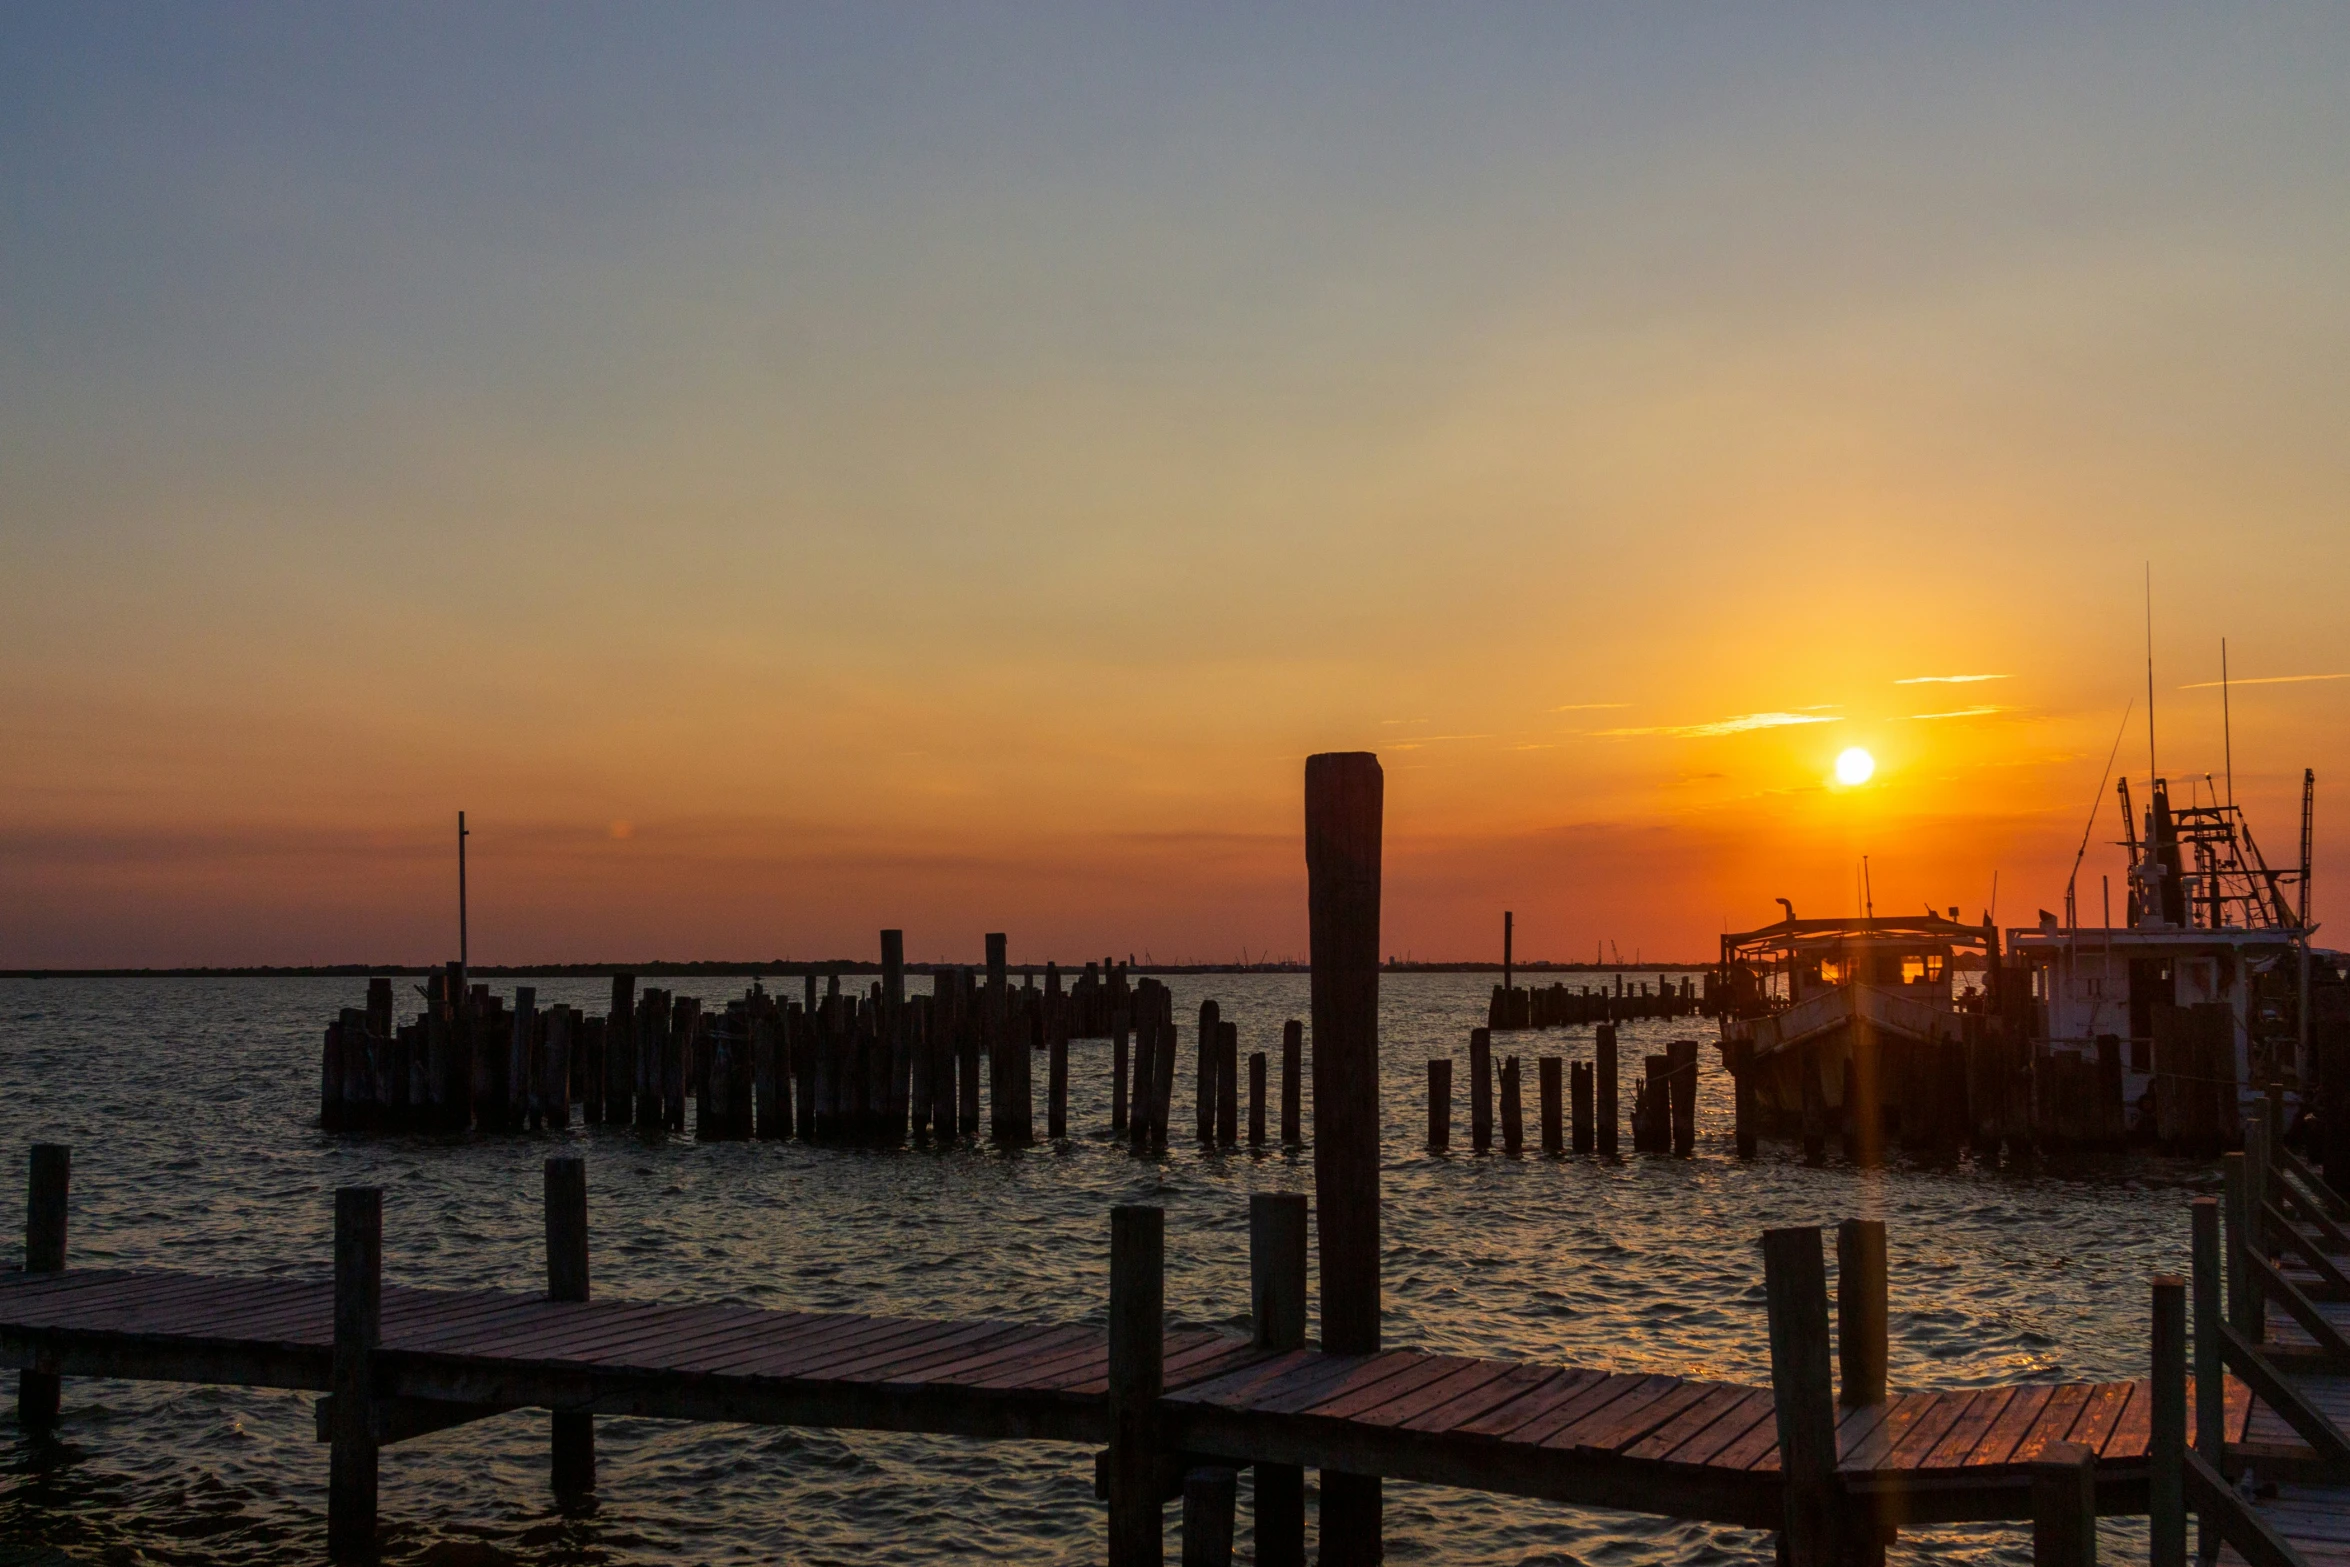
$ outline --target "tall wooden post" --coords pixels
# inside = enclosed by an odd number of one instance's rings
[[[2051,1443],[2029,1467],[2033,1512],[2033,1560],[2036,1567],[2093,1567],[2096,1559],[2095,1449],[2078,1443]]]
[[[1285,1147],[1302,1146],[1302,1051],[1303,1023],[1296,1019],[1285,1020],[1283,1031],[1281,1141]]]
[[[382,1208],[379,1188],[338,1188],[335,1207],[331,1441],[328,1531],[330,1556],[349,1560],[372,1555],[377,1522],[378,1446],[374,1425],[373,1356],[380,1343]]]
[[[2186,1542],[2184,1482],[2187,1364],[2185,1281],[2174,1275],[2159,1275],[2152,1281],[2151,1386],[2150,1433],[2148,1454],[2150,1567],[2186,1567]]]
[[[903,931],[898,929],[884,929],[880,933],[883,998],[892,1008],[902,1005],[905,999],[905,968]]]
[[[1572,1150],[1578,1154],[1588,1154],[1594,1151],[1594,1068],[1592,1062],[1578,1061],[1570,1064]]]
[[[1503,980],[1505,996],[1514,988],[1514,966],[1513,957],[1514,935],[1514,912],[1504,911]]]
[[[1433,1152],[1448,1151],[1451,1119],[1451,1094],[1452,1062],[1449,1058],[1430,1058],[1427,1063],[1428,1081],[1428,1145]]]
[[[1199,1008],[1196,1035],[1197,1072],[1195,1110],[1196,1135],[1199,1143],[1207,1147],[1215,1142],[1219,1063],[1221,1058],[1221,1020],[1219,1003],[1212,998],[1202,1002]]]
[[[1763,1236],[1772,1377],[1783,1482],[1782,1560],[1790,1567],[1829,1567],[1838,1560],[1835,1397],[1830,1381],[1829,1324],[1821,1234],[1815,1227],[1768,1229]]]
[[[1847,1219],[1839,1225],[1837,1239],[1839,1270],[1837,1317],[1841,1404],[1859,1408],[1887,1401],[1888,1341],[1888,1273],[1885,1223],[1879,1220]]]
[[[2247,1160],[2241,1152],[2222,1154],[2225,1225],[2223,1249],[2227,1317],[2231,1325],[2250,1342],[2261,1341],[2259,1303],[2244,1262],[2250,1228]]]
[[[1262,1193],[1251,1195],[1250,1218],[1253,1337],[1259,1347],[1273,1352],[1303,1348],[1306,1336],[1307,1294],[1308,1204],[1304,1194]],[[1258,1463],[1254,1474],[1255,1558],[1260,1567],[1305,1567],[1304,1469],[1298,1465]]]
[[[1492,1140],[1494,1105],[1494,1087],[1490,1045],[1490,1029],[1476,1028],[1471,1031],[1469,1047],[1470,1071],[1470,1111],[1472,1151],[1477,1153],[1489,1152]]]
[[[1521,1154],[1523,1145],[1522,1109],[1519,1059],[1513,1055],[1505,1058],[1499,1073],[1500,1103],[1503,1148],[1506,1155],[1516,1157]]]
[[[1618,1153],[1619,1110],[1617,1041],[1614,1023],[1601,1023],[1595,1029],[1595,1128],[1597,1153],[1604,1156],[1612,1156]]]
[[[548,1158],[544,1168],[545,1226],[548,1300],[558,1302],[586,1302],[590,1297],[590,1280],[585,1165],[577,1155]],[[559,1410],[552,1414],[552,1484],[559,1500],[568,1505],[586,1498],[596,1487],[593,1415]]]
[[[1545,1155],[1556,1156],[1564,1152],[1564,1132],[1562,1108],[1562,1065],[1559,1057],[1541,1057],[1538,1062],[1540,1105],[1540,1124],[1542,1148]]]
[[[1107,1396],[1111,1426],[1108,1461],[1110,1567],[1162,1567],[1164,1547],[1162,1506],[1158,1470],[1158,1402],[1163,1389],[1163,1209],[1121,1204],[1111,1214],[1111,1278]]]
[[[1376,1353],[1379,1348],[1381,1311],[1378,1065],[1378,1010],[1383,772],[1371,753],[1324,753],[1308,758],[1305,779],[1305,842],[1308,877],[1314,1070],[1316,1216],[1320,1243],[1323,1345],[1336,1354]],[[1325,1471],[1321,1491],[1321,1560],[1330,1567],[1375,1563],[1382,1557],[1380,1478]]]
[[[66,1270],[68,1192],[70,1181],[70,1147],[61,1144],[37,1143],[31,1147],[25,1226],[24,1271],[28,1274],[58,1273]],[[19,1372],[19,1425],[31,1433],[53,1430],[61,1413],[61,1378],[55,1373],[27,1370]]]
[[[1218,1031],[1217,1064],[1216,1143],[1222,1147],[1235,1147],[1238,1137],[1239,1052],[1238,1047],[1238,1024],[1226,1021],[1221,1023]]]
[[[2195,1396],[2194,1444],[2200,1456],[2215,1469],[2222,1468],[2225,1430],[2224,1377],[2220,1335],[2222,1316],[2222,1272],[2219,1201],[2206,1196],[2190,1202]],[[2205,1563],[2216,1561],[2221,1543],[2217,1519],[2198,1515],[2198,1556]]]

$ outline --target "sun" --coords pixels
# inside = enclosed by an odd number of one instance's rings
[[[1837,781],[1845,786],[1856,786],[1867,782],[1873,775],[1876,763],[1868,751],[1857,746],[1841,752],[1835,760],[1834,770]]]

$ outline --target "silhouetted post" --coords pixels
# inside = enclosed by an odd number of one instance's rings
[[[2033,1560],[2036,1567],[2093,1567],[2096,1559],[2095,1450],[2079,1443],[2051,1442],[2029,1466],[2033,1513]]]
[[[1594,1148],[1594,1068],[1591,1062],[1578,1061],[1570,1064],[1572,1148],[1576,1154],[1590,1154]]]
[[[1217,1068],[1216,1140],[1220,1147],[1236,1146],[1238,1135],[1239,1052],[1237,1023],[1227,1021],[1220,1024],[1218,1037]]]
[[[895,929],[884,929],[880,933],[883,998],[893,1009],[905,1001],[905,972],[903,931]]]
[[[1503,967],[1503,982],[1505,997],[1514,989],[1513,966],[1514,924],[1514,913],[1505,910],[1504,917]]]
[[[1283,1031],[1281,1137],[1283,1145],[1289,1147],[1302,1146],[1302,1051],[1303,1023],[1296,1019],[1285,1020]]]
[[[1110,1130],[1114,1137],[1127,1129],[1130,1042],[1133,1029],[1130,1015],[1121,1012],[1114,1020],[1111,1027],[1112,1045],[1112,1096]]]
[[[1884,1403],[1887,1396],[1888,1344],[1888,1276],[1886,1228],[1882,1220],[1854,1219],[1844,1220],[1837,1229],[1839,1276],[1837,1295],[1837,1326],[1841,1402],[1852,1408]]]
[[[586,1302],[590,1297],[586,1170],[579,1156],[560,1156],[546,1160],[544,1173],[547,1297],[552,1302]],[[595,1455],[593,1415],[559,1410],[552,1414],[552,1483],[559,1502],[569,1507],[588,1497],[595,1489]]]
[[[1120,1204],[1111,1213],[1111,1279],[1107,1397],[1111,1427],[1108,1454],[1110,1567],[1159,1567],[1163,1560],[1163,1523],[1158,1471],[1158,1402],[1163,1388],[1163,1209]]]
[[[1326,1350],[1343,1354],[1375,1353],[1380,1348],[1378,1031],[1379,949],[1383,775],[1375,754],[1325,752],[1306,763],[1305,842],[1308,871],[1314,1071],[1316,1206],[1321,1262],[1323,1339]],[[1382,1555],[1380,1478],[1325,1471],[1321,1491],[1321,1561],[1331,1567],[1376,1563]]]
[[[2186,1567],[2185,1483],[2187,1363],[2185,1281],[2175,1275],[2157,1275],[2152,1283],[2151,1400],[2148,1459],[2150,1567]]]
[[[1469,1050],[1470,1074],[1472,1152],[1487,1153],[1491,1146],[1493,1123],[1493,1082],[1489,1028],[1476,1028],[1471,1031]]]
[[[1670,1136],[1672,1152],[1685,1157],[1693,1154],[1695,1137],[1695,1105],[1698,1076],[1698,1047],[1695,1041],[1676,1041],[1668,1045],[1669,1071],[1666,1087],[1671,1126]]]
[[[1542,1057],[1538,1062],[1541,1138],[1544,1155],[1555,1156],[1562,1154],[1564,1147],[1561,1082],[1561,1060],[1555,1057]]]
[[[1451,1113],[1451,1081],[1453,1064],[1450,1058],[1430,1058],[1427,1063],[1428,1077],[1428,1140],[1431,1151],[1443,1152],[1448,1150]]]
[[[2222,1468],[2225,1430],[2224,1381],[2220,1328],[2222,1321],[2222,1275],[2219,1201],[2203,1196],[2191,1201],[2191,1249],[2194,1308],[2195,1446],[2200,1457],[2215,1469]],[[2217,1519],[2198,1515],[2198,1556],[2206,1564],[2217,1560],[2221,1543]]]
[[[2242,1153],[2231,1152],[2222,1154],[2223,1190],[2226,1224],[2223,1239],[2228,1320],[2235,1330],[2253,1343],[2261,1340],[2259,1314],[2254,1310],[2256,1299],[2244,1261],[2249,1227],[2246,1160]]]
[[[1305,1345],[1307,1306],[1308,1203],[1304,1195],[1259,1193],[1250,1198],[1250,1218],[1253,1336],[1257,1347],[1272,1351],[1297,1350]],[[1254,1473],[1255,1558],[1260,1567],[1305,1567],[1304,1469],[1298,1465],[1258,1463]]]
[[[355,1187],[337,1189],[335,1212],[331,1436],[328,1534],[330,1554],[340,1560],[372,1554],[376,1528],[378,1485],[378,1446],[374,1430],[372,1358],[381,1341],[381,1190]]]
[[[1262,1052],[1252,1052],[1248,1058],[1249,1074],[1248,1142],[1252,1148],[1262,1149],[1266,1140],[1266,1098],[1268,1071],[1267,1056]]]
[[[31,1147],[25,1227],[24,1270],[27,1274],[63,1273],[66,1265],[70,1147],[61,1144],[37,1143]],[[31,1433],[54,1430],[61,1414],[61,1379],[57,1374],[28,1370],[19,1372],[19,1425]]]
[[[1830,1379],[1829,1324],[1821,1234],[1815,1227],[1767,1229],[1763,1236],[1772,1378],[1783,1483],[1782,1560],[1790,1567],[1830,1567],[1837,1559],[1835,1401]]]
[[[1219,1003],[1211,999],[1202,1002],[1199,1008],[1196,1045],[1197,1071],[1195,1109],[1195,1128],[1198,1142],[1205,1146],[1214,1144],[1217,1091],[1217,1068],[1221,1053],[1221,1024]]]
[[[1520,1087],[1520,1070],[1518,1058],[1514,1055],[1506,1058],[1500,1072],[1501,1117],[1504,1153],[1512,1158],[1522,1153],[1522,1109]]]
[[[1595,1029],[1595,1127],[1597,1152],[1604,1156],[1612,1156],[1618,1153],[1618,1068],[1616,1030],[1612,1023],[1601,1023]]]

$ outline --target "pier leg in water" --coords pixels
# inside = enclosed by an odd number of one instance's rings
[[[1888,1274],[1886,1228],[1881,1220],[1846,1219],[1838,1227],[1839,1280],[1837,1296],[1840,1402],[1848,1407],[1866,1407],[1887,1401],[1888,1335]]]
[[[1522,1153],[1522,1114],[1519,1061],[1515,1055],[1505,1059],[1500,1072],[1501,1110],[1504,1152],[1514,1158]]]
[[[1302,1146],[1302,1048],[1303,1022],[1289,1018],[1283,1026],[1281,1140],[1285,1147]]]
[[[2184,1480],[2187,1373],[2185,1280],[2173,1275],[2159,1275],[2152,1281],[2151,1416],[2148,1454],[2150,1567],[2186,1567]]]
[[[2036,1567],[2094,1567],[2096,1556],[2095,1450],[2085,1445],[2061,1442],[2050,1444],[2030,1466],[2033,1519],[2033,1559]]]
[[[1190,1469],[1184,1478],[1182,1567],[1228,1567],[1231,1563],[1237,1475],[1231,1468],[1206,1466]]]
[[[1048,1136],[1051,1141],[1062,1141],[1067,1135],[1068,1066],[1067,1037],[1056,1031],[1049,1044],[1048,1081]]]
[[[1542,1150],[1545,1155],[1556,1156],[1563,1152],[1564,1144],[1562,1119],[1561,1060],[1555,1057],[1541,1057],[1538,1064]]]
[[[1111,1428],[1108,1461],[1110,1567],[1162,1567],[1164,1549],[1163,1520],[1158,1471],[1158,1402],[1163,1389],[1163,1209],[1123,1204],[1111,1210],[1111,1286],[1107,1394]]]
[[[1613,1023],[1602,1023],[1595,1029],[1595,1139],[1597,1152],[1604,1156],[1615,1156],[1618,1151],[1618,1066],[1616,1031]]]
[[[1451,1116],[1451,1096],[1452,1061],[1448,1058],[1430,1058],[1428,1062],[1428,1140],[1431,1151],[1442,1152],[1448,1150]]]
[[[38,1143],[31,1148],[25,1236],[24,1270],[27,1274],[63,1272],[66,1267],[67,1206],[70,1171],[70,1148],[62,1144]],[[55,1373],[25,1370],[19,1376],[19,1425],[28,1432],[48,1432],[55,1428],[61,1413],[61,1378]]]
[[[1372,753],[1325,753],[1309,757],[1306,767],[1305,833],[1309,891],[1311,1010],[1314,1038],[1315,1204],[1320,1243],[1324,1347],[1335,1354],[1376,1354],[1381,1343],[1378,1029],[1383,772]],[[1363,1567],[1382,1559],[1381,1479],[1325,1469],[1321,1483],[1320,1560],[1328,1567]]]
[[[1788,1567],[1832,1567],[1838,1560],[1836,1413],[1830,1378],[1829,1324],[1821,1234],[1815,1227],[1768,1229],[1763,1235],[1770,1356],[1778,1441],[1784,1477],[1780,1559]]]
[[[2219,1331],[2222,1293],[2219,1200],[2204,1196],[2191,1201],[2191,1246],[2194,1305],[2195,1446],[2199,1455],[2215,1469],[2221,1467],[2225,1425],[2222,1355]],[[2217,1520],[2198,1516],[2198,1556],[2205,1563],[2216,1562],[2221,1544]]]
[[[1308,1200],[1300,1193],[1262,1193],[1251,1196],[1250,1219],[1253,1339],[1260,1348],[1281,1352],[1302,1348],[1306,1341]],[[1304,1469],[1297,1465],[1259,1463],[1254,1467],[1255,1559],[1259,1567],[1305,1567]]]
[[[585,1163],[575,1155],[547,1159],[545,1166],[545,1219],[549,1301],[584,1302],[590,1298]],[[595,1488],[595,1453],[593,1415],[559,1410],[552,1414],[552,1484],[559,1503],[568,1508],[588,1502]]]
[[[1571,1098],[1572,1150],[1578,1154],[1590,1154],[1594,1146],[1594,1071],[1592,1062],[1577,1061],[1570,1064]]]
[[[1490,1031],[1485,1028],[1472,1029],[1470,1040],[1470,1076],[1472,1152],[1487,1153],[1491,1148],[1493,1120],[1493,1078],[1490,1048]]]
[[[1216,1144],[1228,1148],[1236,1145],[1238,1136],[1238,1024],[1228,1021],[1220,1023],[1217,1061]]]
[[[341,1188],[336,1192],[333,1312],[333,1421],[328,1519],[329,1554],[337,1560],[357,1559],[373,1553],[377,1519],[378,1454],[372,1402],[373,1358],[381,1336],[381,1191],[374,1188]]]

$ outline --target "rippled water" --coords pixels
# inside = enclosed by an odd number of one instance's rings
[[[71,1254],[77,1263],[326,1275],[335,1185],[384,1187],[387,1278],[415,1284],[543,1288],[539,1163],[559,1144],[588,1160],[596,1292],[604,1296],[1057,1320],[1104,1317],[1109,1205],[1147,1199],[1168,1208],[1168,1309],[1182,1325],[1246,1325],[1246,1193],[1311,1189],[1311,1156],[1203,1152],[1185,1143],[1146,1161],[1107,1141],[1107,1046],[1072,1046],[1071,1142],[1021,1152],[816,1150],[792,1142],[703,1145],[616,1129],[478,1139],[334,1139],[315,1128],[318,1030],[363,987],[347,980],[0,981],[0,1149],[17,1172],[31,1140],[74,1146]],[[2186,1266],[2185,1190],[2212,1184],[2201,1168],[2120,1157],[2014,1167],[1807,1168],[1782,1144],[1746,1167],[1729,1158],[1727,1078],[1702,1080],[1696,1157],[1629,1156],[1616,1163],[1425,1152],[1424,1059],[1456,1054],[1456,1142],[1465,1144],[1465,1037],[1484,1012],[1484,976],[1402,975],[1383,982],[1386,1343],[1767,1381],[1758,1233],[1764,1226],[1879,1215],[1890,1224],[1895,1389],[2140,1374],[2150,1273]],[[422,1562],[1099,1561],[1104,1529],[1083,1447],[601,1419],[599,1504],[591,1517],[560,1517],[546,1487],[546,1416],[524,1411],[384,1450],[382,1503],[390,1559]],[[59,1441],[31,1445],[0,1420],[0,1546],[50,1545],[87,1559],[212,1563],[317,1560],[324,1535],[326,1462],[306,1394],[74,1381]],[[1390,1483],[1386,1532],[1393,1561],[1646,1563],[1768,1559],[1769,1535]],[[1212,994],[1250,1049],[1277,1057],[1280,1021],[1306,1013],[1305,977],[1215,975],[1173,981],[1179,1020]],[[1895,1559],[2029,1560],[2028,1532],[2003,1526],[1904,1535]],[[1496,1050],[1588,1056],[1589,1029],[1515,1036]],[[1685,1020],[1624,1025],[1630,1054],[1706,1028]],[[542,981],[540,999],[602,1009],[605,982]],[[0,1192],[0,1228],[21,1234],[22,1176]],[[2143,1555],[2142,1531],[2109,1523],[2108,1549]],[[675,986],[710,999],[741,993],[743,983],[708,979]]]

